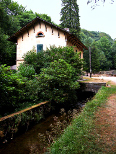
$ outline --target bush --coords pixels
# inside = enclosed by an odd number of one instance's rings
[[[33,78],[33,75],[35,75],[35,70],[33,66],[32,65],[20,64],[20,66],[18,68],[19,73],[24,77],[31,78]]]
[[[28,52],[26,53],[28,54],[24,55],[24,63],[27,64],[28,64],[34,67],[35,71],[35,72],[39,74],[40,73],[40,69],[44,67],[45,67],[46,62],[44,52],[42,52],[42,51],[37,53],[37,55],[33,50]]]
[[[69,64],[62,59],[57,60],[59,61],[54,60],[54,62],[51,62],[49,67],[41,69],[41,72],[38,77],[38,81],[40,86],[42,96],[46,99],[55,100],[53,101],[60,102],[64,102],[68,100],[70,96],[71,91],[72,91],[79,88],[79,84],[76,80],[78,79],[78,76],[76,76],[76,72],[75,68],[74,68]],[[73,97],[72,100],[73,102]]]
[[[25,83],[25,78],[22,79],[21,77],[19,78],[16,73],[12,73],[12,70],[11,72],[9,65],[7,68],[5,65],[1,65],[0,70],[0,97],[1,95],[0,100],[0,113],[1,115],[6,113],[8,112],[12,112],[17,106],[19,101],[23,94],[23,91],[21,89],[24,87]]]
[[[39,52],[36,54],[33,50],[28,52],[24,57],[24,63],[26,64],[33,65],[34,68],[37,74],[38,72],[38,75],[41,71],[41,68],[45,68],[49,67],[51,62],[55,61],[53,60],[63,59],[69,64],[75,68],[76,70],[77,75],[80,75],[82,71],[83,61],[84,60],[80,59],[79,54],[81,53],[75,53],[73,47],[58,47],[58,48],[54,46],[51,46],[49,50],[48,48],[47,50],[43,52],[44,51]]]
[[[36,77],[32,79],[27,79],[29,78],[24,77],[19,73],[14,73],[11,71],[9,65],[7,68],[5,65],[1,65],[0,68],[0,103],[0,115],[2,115],[3,116],[18,110],[21,109],[31,106],[31,105],[39,103],[41,101],[39,95],[39,86],[38,81]]]

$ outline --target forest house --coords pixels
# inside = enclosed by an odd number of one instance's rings
[[[25,60],[23,60],[23,55],[27,53],[26,52],[30,51],[34,46],[36,50],[36,52],[40,52],[42,50],[46,50],[47,47],[48,49],[51,45],[55,45],[56,47],[63,46],[73,46],[75,52],[81,52],[81,58],[83,58],[83,50],[84,48],[87,49],[84,45],[76,36],[72,34],[68,31],[57,26],[38,17],[36,17],[36,18],[23,27],[18,31],[10,37],[9,36],[8,40],[13,42],[16,43],[16,66],[18,67],[20,63],[21,63]]]

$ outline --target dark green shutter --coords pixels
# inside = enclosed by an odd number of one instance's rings
[[[37,44],[37,53],[41,51],[43,51],[43,44]]]

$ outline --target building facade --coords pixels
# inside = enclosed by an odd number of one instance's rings
[[[25,53],[26,55],[26,53],[34,48],[36,52],[40,52],[41,50],[45,50],[51,46],[54,45],[57,47],[62,46],[62,47],[69,46],[73,46],[75,52],[81,52],[81,58],[83,58],[83,50],[84,48],[87,49],[79,39],[75,36],[69,32],[64,29],[62,29],[59,27],[44,20],[38,17],[36,18],[30,22],[25,26],[18,31],[9,38],[8,39],[8,40],[13,42],[16,43],[16,66],[18,67],[20,63],[24,62],[23,57]]]

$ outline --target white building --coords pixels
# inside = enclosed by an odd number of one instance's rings
[[[16,48],[16,63],[17,67],[18,67],[20,63],[24,61],[23,59],[23,55],[27,52],[31,50],[32,50],[33,47],[35,47],[37,53],[38,52],[42,50],[46,50],[47,47],[48,49],[51,45],[55,45],[56,47],[63,46],[73,46],[75,52],[81,52],[81,58],[83,58],[83,50],[84,48],[87,49],[84,45],[76,36],[72,34],[68,31],[59,27],[44,20],[38,17],[35,18],[35,19],[30,22],[14,34],[9,38],[8,39],[8,40],[13,42],[16,43],[17,47]]]

